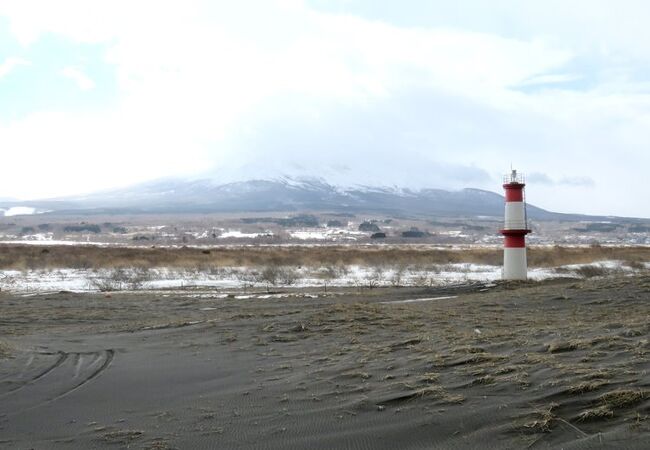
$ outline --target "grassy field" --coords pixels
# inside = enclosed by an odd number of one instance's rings
[[[260,267],[265,266],[280,266],[313,267],[350,265],[377,266],[421,266],[430,264],[469,263],[493,265],[502,265],[502,250],[498,248],[480,248],[448,249],[408,246],[286,246],[190,248],[147,248],[79,246],[0,245],[0,270],[10,270],[69,268],[89,269],[129,267],[142,268],[166,267],[204,269],[238,266]],[[650,262],[650,247],[562,247],[533,247],[528,250],[529,267],[553,267],[570,264],[584,264],[606,260],[620,260],[629,265],[641,267],[643,262]]]

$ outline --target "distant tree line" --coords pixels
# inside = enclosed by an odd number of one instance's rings
[[[64,227],[64,232],[72,233],[77,232],[77,233],[86,231],[93,233],[100,233],[101,229],[99,225],[93,224],[81,224],[79,225],[69,225]]]

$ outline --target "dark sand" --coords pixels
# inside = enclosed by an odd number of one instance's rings
[[[124,448],[165,449],[171,448],[350,449],[501,448],[650,449],[650,277],[590,281],[557,281],[486,288],[475,286],[458,289],[374,289],[359,293],[350,291],[318,298],[217,299],[207,292],[201,299],[181,293],[131,293],[111,296],[64,293],[26,297],[0,293],[0,449]],[[458,297],[420,302],[384,304],[380,302],[454,295]]]

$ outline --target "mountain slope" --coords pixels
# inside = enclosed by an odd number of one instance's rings
[[[331,185],[319,179],[303,179],[282,178],[271,180],[253,180],[223,184],[213,180],[162,180],[137,185],[130,188],[98,193],[81,197],[28,202],[0,202],[0,207],[25,206],[60,213],[199,213],[224,212],[331,211],[357,213],[381,213],[417,216],[493,216],[499,218],[503,216],[504,200],[502,196],[492,192],[476,189],[453,191],[438,189],[425,189],[417,191],[386,187],[370,187],[362,186],[342,188]],[[580,220],[594,217],[550,212],[528,204],[528,214],[530,218],[540,220]]]

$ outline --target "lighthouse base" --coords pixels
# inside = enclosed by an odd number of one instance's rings
[[[527,280],[527,260],[526,247],[512,248],[505,247],[504,252],[504,264],[502,278],[504,280]]]

